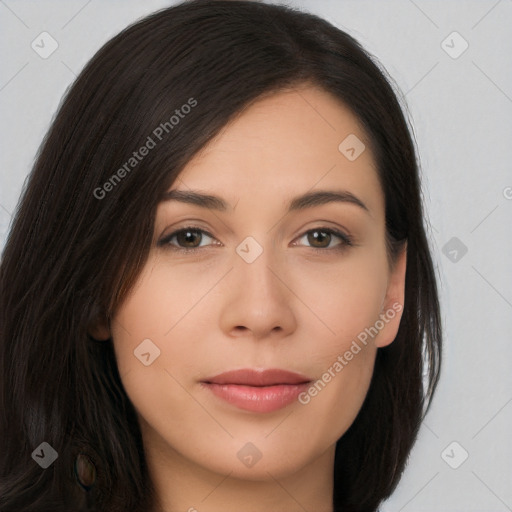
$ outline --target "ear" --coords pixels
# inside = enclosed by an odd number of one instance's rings
[[[87,332],[88,332],[89,336],[98,341],[104,341],[109,340],[111,336],[109,324],[108,319],[102,315],[98,315],[94,320],[90,322]]]
[[[379,348],[387,346],[393,342],[398,332],[404,306],[405,288],[405,281],[407,261],[407,243],[405,243],[397,255],[389,276],[388,284],[381,311],[380,318],[384,325],[375,338],[375,346]]]

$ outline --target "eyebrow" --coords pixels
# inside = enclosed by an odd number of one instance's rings
[[[289,212],[302,210],[334,202],[353,204],[365,211],[369,213],[369,209],[360,199],[350,192],[343,190],[317,190],[319,191],[309,192],[294,198],[289,202],[287,210]],[[227,211],[229,206],[227,202],[219,196],[188,190],[175,190],[168,191],[163,195],[162,202],[172,200],[194,205],[209,209],[223,212]]]

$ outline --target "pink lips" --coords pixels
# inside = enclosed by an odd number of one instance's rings
[[[297,399],[298,395],[310,385],[312,379],[296,373],[279,369],[272,369],[261,371],[249,369],[241,369],[220,374],[214,377],[203,380],[202,384],[219,397],[241,409],[262,413],[276,411],[288,405]]]

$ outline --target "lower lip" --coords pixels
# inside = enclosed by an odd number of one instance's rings
[[[263,387],[248,386],[244,385],[228,384],[202,383],[202,384],[219,397],[241,409],[253,412],[257,412],[261,413],[272,412],[283,408],[297,400],[299,394],[307,389],[310,383],[294,384],[287,385],[285,384]]]

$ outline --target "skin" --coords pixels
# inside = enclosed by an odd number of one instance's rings
[[[188,164],[171,188],[219,195],[230,205],[224,213],[173,200],[158,204],[152,249],[139,279],[109,324],[95,326],[94,337],[112,337],[123,385],[138,413],[149,467],[164,511],[257,512],[332,511],[334,445],[352,423],[360,409],[369,387],[377,348],[390,344],[396,336],[401,316],[398,312],[360,352],[306,405],[296,402],[272,413],[246,412],[220,399],[199,384],[202,379],[238,368],[283,368],[318,379],[349,349],[355,338],[395,304],[404,304],[405,250],[392,266],[388,263],[385,244],[384,197],[369,147],[354,161],[349,161],[338,149],[340,142],[352,133],[364,142],[368,140],[356,117],[333,96],[314,86],[306,85],[293,91],[279,92],[253,103]],[[287,204],[294,196],[317,190],[348,190],[366,204],[368,211],[349,203],[334,202],[286,214]],[[195,233],[188,246],[201,246],[196,253],[179,252],[178,247],[187,247],[187,238],[175,236],[165,247],[156,245],[163,237],[191,225],[214,235]],[[160,356],[146,367],[134,355],[135,348],[147,337],[160,349]],[[252,264],[241,258],[234,249],[250,235],[264,250]],[[316,241],[308,231],[328,227],[352,236],[355,245],[344,247],[335,235]],[[261,452],[261,459],[250,468],[243,464],[236,454],[249,441]]]

